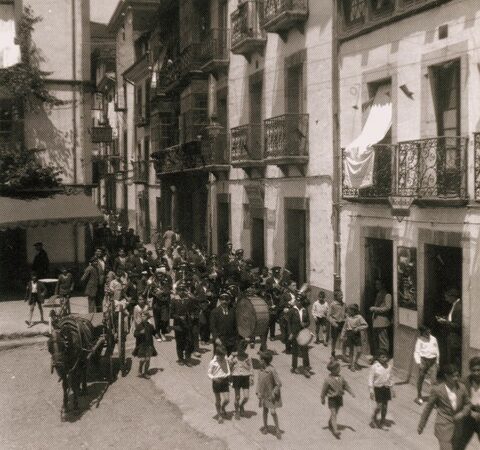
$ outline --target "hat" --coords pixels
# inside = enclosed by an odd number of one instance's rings
[[[229,294],[225,292],[221,294],[220,293],[219,300],[230,300],[230,294]]]
[[[235,254],[243,254],[244,252],[244,250],[242,249],[237,249],[235,252]]]
[[[167,271],[166,272],[166,268],[165,266],[162,266],[158,267],[155,271],[156,274],[161,273],[165,274]]]
[[[279,266],[275,266],[271,268],[272,273],[273,272],[277,272],[281,271],[281,267]]]
[[[229,241],[225,244],[228,245],[233,245],[231,241]]]
[[[142,271],[141,274],[148,274],[148,271]],[[133,272],[130,271],[127,273],[131,274]]]
[[[41,242],[37,242],[32,245],[34,246],[43,246],[43,243]]]

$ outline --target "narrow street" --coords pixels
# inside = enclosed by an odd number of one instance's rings
[[[138,378],[132,373],[109,386],[104,382],[89,382],[89,396],[80,399],[80,411],[78,415],[70,414],[63,423],[60,416],[62,396],[61,384],[55,381],[59,378],[50,372],[50,356],[44,344],[1,352],[0,391],[0,404],[2,408],[0,419],[0,446],[1,450],[26,449],[150,449],[157,448],[180,449],[195,449],[207,447],[213,450],[225,449],[226,445],[219,440],[209,439],[183,422],[179,409],[167,401],[162,393],[156,390],[151,382]]]

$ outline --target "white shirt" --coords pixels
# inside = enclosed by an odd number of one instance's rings
[[[300,320],[303,324],[303,320],[302,309],[299,309],[299,308],[295,306],[294,308],[298,311],[300,319]]]
[[[475,406],[480,406],[480,385],[478,389],[475,389],[472,385],[471,390],[471,404]]]
[[[391,373],[392,366],[389,363],[386,368],[381,364],[377,360],[371,367],[369,372],[368,385],[372,393],[374,387],[392,387],[393,383]]]
[[[435,358],[437,359],[437,365],[439,362],[439,357],[440,357],[438,344],[437,340],[434,336],[430,335],[428,341],[421,337],[417,339],[414,352],[414,358],[416,363],[420,364],[422,357],[430,359]]]
[[[313,317],[318,318],[324,318],[327,316],[328,312],[329,305],[326,301],[322,304],[318,300],[314,302],[312,309],[312,313]]]
[[[38,289],[37,285],[38,286],[37,282],[33,282],[32,280],[31,291],[31,293],[38,293]]]
[[[449,400],[454,411],[456,411],[457,407],[457,396],[455,392],[449,389],[449,388],[445,383],[445,386]]]

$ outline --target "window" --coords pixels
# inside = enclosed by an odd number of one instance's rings
[[[374,15],[382,15],[387,14],[392,12],[395,6],[395,1],[393,0],[370,0],[371,4],[371,9]]]
[[[143,90],[141,86],[137,86],[136,89],[136,113],[137,117],[139,117],[143,116]]]
[[[285,92],[286,96],[286,112],[292,114],[301,114],[303,111],[303,98],[304,94],[303,77],[303,64],[299,64],[287,68],[286,79],[286,88]]]
[[[367,0],[343,0],[343,10],[345,22],[346,26],[351,26],[361,24],[365,22],[367,14]],[[376,1],[382,1],[380,0],[373,0]]]

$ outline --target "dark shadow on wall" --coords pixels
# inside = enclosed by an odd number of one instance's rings
[[[59,114],[58,111],[52,110],[51,112],[44,109],[40,109],[37,111],[30,113],[27,117],[28,126],[25,131],[27,144],[30,148],[34,148],[40,150],[38,154],[40,159],[44,163],[50,163],[59,168],[62,172],[60,176],[64,179],[73,179],[73,162],[72,157],[73,135],[73,131],[69,126],[69,130],[65,132],[56,127],[50,116],[54,113]],[[69,115],[72,113],[66,104],[58,108],[68,108]]]

